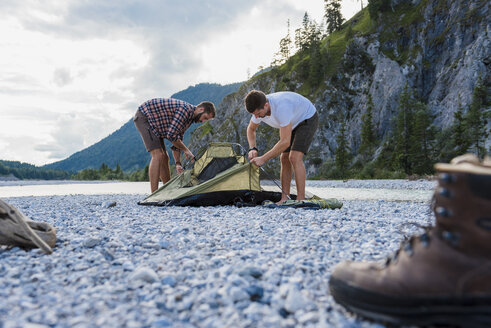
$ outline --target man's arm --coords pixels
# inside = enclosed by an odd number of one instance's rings
[[[249,149],[250,148],[256,147],[256,130],[259,125],[251,121],[250,120],[247,130],[247,137],[249,145]],[[258,156],[258,151],[256,150],[250,150],[252,151],[248,152],[248,156],[249,160],[250,160]]]
[[[250,161],[258,166],[262,166],[266,162],[271,159],[281,154],[285,150],[287,149],[290,144],[292,131],[292,125],[291,123],[286,126],[280,128],[280,139],[275,145],[272,149],[267,152],[262,156],[254,158],[254,159]]]
[[[169,140],[173,145],[175,147],[179,149],[184,152],[186,157],[188,160],[195,157],[187,147],[185,146],[181,140],[183,135],[186,128],[186,122],[191,118],[186,115],[188,114],[183,107],[180,107],[175,110],[173,118],[167,129],[165,138]]]
[[[171,141],[171,142],[175,147],[184,152],[185,155],[188,160],[189,160],[195,157],[194,156],[192,153],[184,144],[180,139],[176,139],[175,141]],[[174,149],[173,151],[173,156],[174,154]],[[180,155],[179,153],[179,157],[180,159]]]
[[[177,173],[179,174],[183,172],[184,170],[181,161],[181,150],[175,147],[171,147]]]

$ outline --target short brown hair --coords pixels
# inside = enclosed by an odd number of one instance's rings
[[[246,109],[249,113],[253,113],[255,110],[263,108],[267,101],[266,95],[261,91],[257,90],[251,90],[247,95],[244,100],[246,108]]]
[[[197,107],[200,107],[204,108],[204,113],[212,114],[212,117],[215,118],[216,114],[216,109],[213,103],[208,101],[204,101],[197,105]]]

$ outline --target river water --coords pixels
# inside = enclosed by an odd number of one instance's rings
[[[143,199],[149,192],[149,182],[78,182],[74,183],[70,181],[59,182],[47,181],[45,182],[39,181],[37,182],[23,182],[15,184],[11,183],[5,183],[0,184],[0,198],[15,197],[45,196],[60,195],[84,195],[107,194],[141,194]],[[336,198],[340,200],[375,200],[398,201],[405,201],[428,202],[432,198],[433,190],[395,189],[383,189],[328,187],[311,187],[307,186],[307,191],[320,197],[325,198]]]

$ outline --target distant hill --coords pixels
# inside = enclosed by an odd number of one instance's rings
[[[41,168],[30,164],[24,163],[17,161],[10,161],[0,160],[0,180],[31,179],[49,180],[56,179],[69,179],[71,175],[71,172],[62,171],[49,168]]]
[[[44,168],[57,169],[69,171],[79,171],[83,169],[93,168],[98,169],[103,162],[111,168],[115,168],[118,163],[124,172],[132,172],[143,168],[150,162],[150,155],[147,153],[140,136],[131,119],[119,129],[95,144],[85,149],[75,153],[63,160],[53,163],[45,165]],[[226,85],[222,85],[213,83],[201,83],[171,95],[171,97],[183,100],[195,105],[206,100],[211,101],[217,106],[225,96],[236,91],[242,83],[235,83]],[[199,125],[193,124],[184,135],[184,143],[188,144],[190,137],[190,133]]]

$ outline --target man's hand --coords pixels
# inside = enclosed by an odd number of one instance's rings
[[[249,161],[250,161],[258,156],[258,151],[256,150],[252,150],[248,152],[248,157]]]
[[[260,157],[256,157],[252,159],[251,158],[251,163],[252,163],[259,167],[263,165],[266,161],[261,155]]]
[[[193,160],[194,160],[194,156],[190,150],[188,149],[184,151],[184,153],[186,157],[186,158],[188,161],[192,159]]]
[[[175,168],[176,167],[177,174],[182,174],[180,173],[184,172],[184,170],[181,164],[176,164]]]

